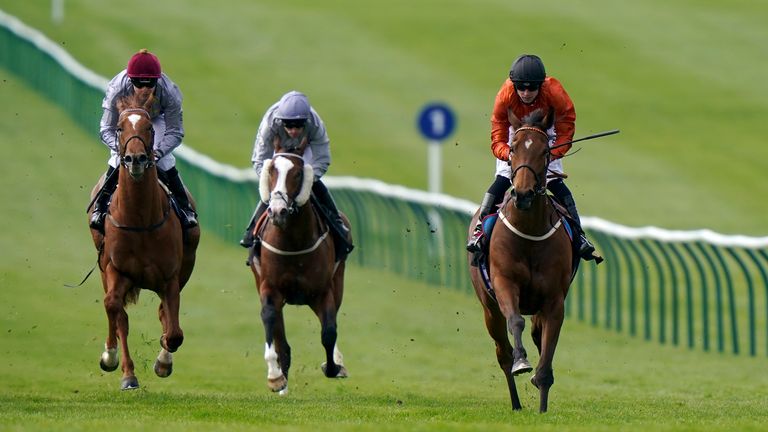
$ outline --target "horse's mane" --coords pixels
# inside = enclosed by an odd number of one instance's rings
[[[154,95],[152,93],[147,97],[141,97],[138,93],[133,93],[119,98],[116,104],[119,113],[127,109],[138,108],[146,109],[146,106],[150,105],[149,101],[154,99]]]
[[[541,109],[537,109],[521,119],[523,126],[532,126],[542,128],[543,122],[545,116],[545,112]]]

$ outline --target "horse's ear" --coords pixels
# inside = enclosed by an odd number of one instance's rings
[[[304,136],[301,141],[299,145],[295,151],[296,154],[301,155],[303,154],[308,144],[308,140],[307,136]]]
[[[542,120],[543,128],[544,132],[550,129],[554,123],[555,115],[555,111],[554,107],[550,107],[546,115]]]
[[[513,130],[517,130],[522,124],[521,120],[516,117],[511,108],[509,109],[508,110],[508,117],[509,121],[513,128]]]
[[[155,99],[154,93],[150,93],[148,97],[144,103],[143,102],[142,107],[146,112],[151,112],[151,108],[153,103],[154,103]]]
[[[273,152],[275,153],[279,153],[281,149],[280,144],[281,146],[281,143],[280,136],[276,134],[274,138],[272,143],[273,147]]]
[[[126,101],[126,98],[122,97],[124,98],[119,98],[116,103],[116,107],[119,114],[120,113],[129,107]]]

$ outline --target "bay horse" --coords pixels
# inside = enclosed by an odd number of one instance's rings
[[[183,342],[183,332],[179,324],[180,292],[191,277],[201,230],[197,226],[184,231],[176,214],[172,209],[165,187],[159,183],[153,152],[154,131],[149,112],[154,100],[152,95],[143,101],[135,94],[118,101],[119,118],[117,123],[120,164],[118,171],[118,186],[112,197],[103,232],[91,228],[93,240],[98,252],[98,263],[105,295],[104,304],[108,320],[108,331],[104,350],[100,359],[100,369],[109,372],[114,371],[122,361],[121,389],[125,390],[139,388],[128,346],[129,321],[126,306],[137,301],[141,289],[147,289],[156,293],[160,299],[158,314],[162,327],[161,348],[154,365],[154,371],[160,377],[168,377],[172,372],[172,355]],[[91,194],[92,198],[98,193],[104,180],[103,175]],[[195,205],[188,192],[189,202]]]
[[[266,213],[256,225],[255,232],[261,239],[261,245],[250,264],[261,301],[261,316],[266,338],[264,357],[267,365],[267,384],[272,391],[284,395],[288,390],[288,378],[291,361],[291,349],[287,341],[282,308],[287,304],[309,306],[319,319],[321,326],[321,342],[326,352],[326,360],[320,368],[327,378],[345,378],[348,374],[343,362],[343,356],[337,346],[337,315],[343,299],[345,260],[335,261],[334,240],[325,221],[310,200],[314,176],[312,167],[301,158],[307,143],[305,138],[296,149],[287,150],[280,147],[279,138],[273,142],[274,155],[264,163],[259,184],[260,199],[269,205]],[[350,226],[346,215],[340,214],[346,226]]]
[[[522,333],[525,326],[524,315],[531,315],[531,336],[541,356],[531,381],[540,391],[539,412],[547,412],[549,390],[554,382],[552,362],[564,317],[564,304],[569,288],[574,267],[571,241],[565,227],[546,192],[547,171],[551,156],[547,131],[552,125],[555,116],[552,110],[546,115],[539,109],[520,121],[509,111],[508,115],[514,131],[510,156],[512,189],[501,206],[498,217],[505,223],[496,225],[489,240],[488,273],[490,288],[485,285],[479,266],[471,266],[472,254],[470,254],[470,276],[476,293],[483,307],[486,327],[496,346],[497,360],[506,378],[513,409],[522,409],[513,376],[532,371],[522,342]],[[472,234],[478,216],[477,212],[469,226],[468,236]],[[512,333],[514,345],[510,345],[507,332]]]

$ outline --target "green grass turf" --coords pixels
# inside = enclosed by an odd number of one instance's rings
[[[129,308],[131,323],[130,345],[142,389],[130,392],[119,392],[119,373],[106,374],[97,367],[107,327],[99,279],[93,275],[81,288],[63,288],[64,283],[77,282],[96,259],[83,210],[91,184],[102,171],[104,152],[68,120],[66,114],[48,104],[14,78],[0,71],[0,96],[20,103],[0,105],[0,126],[6,156],[1,161],[0,200],[3,204],[0,280],[0,430],[17,431],[190,430],[407,431],[616,431],[765,430],[768,375],[765,359],[709,354],[646,342],[567,320],[554,362],[556,381],[550,395],[550,414],[536,414],[537,392],[525,377],[517,380],[525,411],[512,413],[492,343],[483,326],[480,306],[472,296],[405,280],[386,272],[350,267],[339,325],[339,344],[351,377],[340,381],[324,379],[318,367],[323,358],[317,321],[307,308],[289,307],[286,313],[289,339],[294,351],[289,395],[276,397],[267,390],[258,302],[249,270],[243,264],[243,251],[204,232],[195,273],[182,298],[181,323],[187,338],[175,357],[174,375],[164,380],[153,375],[152,364],[159,348],[160,327],[156,316],[157,300],[151,292],[143,292],[138,304]],[[537,356],[526,331],[524,341],[535,363]]]
[[[391,1],[382,4],[356,1],[292,2],[237,0],[225,2],[139,0],[117,7],[98,0],[65,1],[65,21],[52,24],[49,3],[0,0],[0,7],[47,34],[89,68],[108,78],[117,73],[136,49],[146,47],[158,53],[165,69],[185,92],[186,143],[220,161],[241,167],[248,167],[254,133],[265,108],[293,87],[305,91],[329,125],[334,160],[329,174],[369,177],[426,190],[426,147],[415,126],[416,113],[427,101],[443,100],[455,108],[459,127],[444,147],[444,192],[478,202],[493,176],[493,161],[488,148],[488,117],[494,97],[513,59],[523,51],[541,54],[550,74],[562,80],[575,102],[578,114],[577,137],[619,127],[621,135],[583,143],[583,150],[565,162],[570,184],[582,212],[631,226],[653,225],[675,229],[709,228],[730,234],[767,235],[764,218],[768,185],[763,179],[768,153],[763,142],[768,132],[768,86],[761,85],[768,62],[763,45],[768,36],[768,6],[760,2],[671,1],[617,2],[609,0],[535,3],[491,0]]]

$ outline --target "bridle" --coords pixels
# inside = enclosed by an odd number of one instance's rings
[[[514,179],[518,171],[522,169],[528,169],[533,174],[536,181],[534,189],[534,193],[537,195],[542,195],[546,193],[546,169],[545,174],[542,179],[536,171],[529,164],[523,164],[516,167],[513,167],[509,182],[514,183]],[[531,126],[521,126],[515,130],[513,136],[522,131],[526,130],[535,132],[543,135],[548,143],[549,139],[549,135],[543,130],[537,127]],[[548,168],[551,158],[551,152],[547,150],[546,157],[546,161],[544,166]]]
[[[154,144],[154,128],[150,127],[150,134],[149,143],[138,134],[130,136],[124,143],[120,143],[122,129],[116,130],[116,137],[120,147],[120,163],[125,169],[130,169],[129,165],[132,165],[135,161],[146,169],[156,166],[155,165],[154,157],[150,157],[153,144]],[[113,226],[124,231],[137,232],[150,232],[162,226],[169,219],[170,213],[170,204],[164,211],[162,219],[160,221],[148,226],[143,226],[137,227],[124,225],[120,223],[108,212],[107,218]],[[128,144],[132,139],[137,139],[143,144],[145,152],[134,161],[132,156],[124,154]],[[151,118],[148,112],[141,108],[131,108],[120,112],[119,121],[127,114],[136,113],[143,115],[151,122]]]
[[[154,159],[151,155],[151,150],[154,143],[154,128],[151,128],[149,143],[138,134],[130,136],[125,142],[120,144],[120,164],[127,168],[135,162],[143,166],[146,169],[153,167],[155,163]],[[140,140],[145,150],[145,153],[139,156],[135,161],[131,155],[125,155],[124,153],[128,143],[134,139]],[[151,118],[148,112],[141,108],[133,108],[124,110],[120,114],[120,121],[127,114],[138,113],[146,117],[151,122]],[[122,130],[118,129],[116,133],[117,142],[120,143],[120,141]]]
[[[270,193],[270,202],[273,198],[277,198],[283,201],[286,205],[289,216],[298,213],[298,207],[296,203],[295,197],[291,198],[286,194],[281,191],[274,191]],[[273,160],[280,156],[285,157],[290,157],[297,158],[303,162],[303,156],[292,153],[284,152],[279,153],[275,153],[272,158]],[[304,178],[304,173],[302,169],[300,182],[303,182]]]

